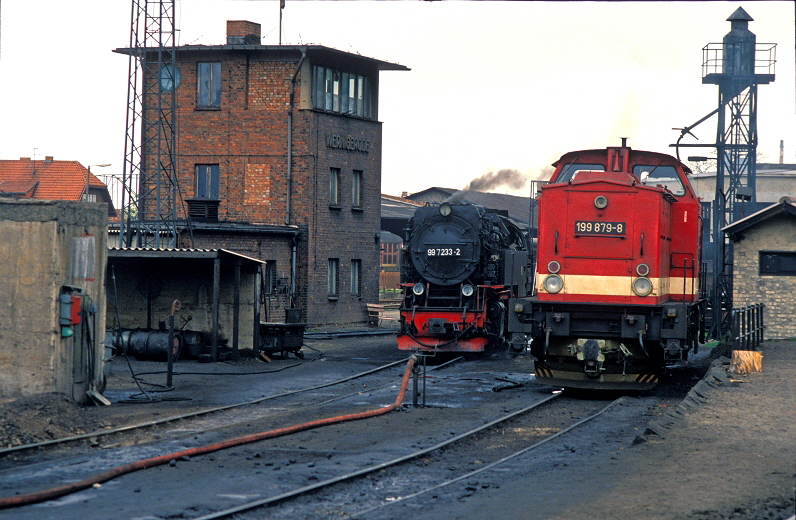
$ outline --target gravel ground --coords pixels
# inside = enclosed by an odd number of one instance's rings
[[[793,516],[796,476],[796,341],[763,343],[763,372],[743,377],[728,375],[726,358],[719,358],[702,381],[679,406],[650,423],[656,434],[649,431],[630,446],[593,446],[588,454],[579,451],[566,458],[560,457],[528,466],[528,473],[511,475],[497,490],[493,487],[466,498],[444,501],[426,513],[437,520],[478,518],[576,520],[580,519],[741,520],[787,519]]]
[[[412,507],[421,507],[425,518],[437,520],[491,517],[503,519],[686,519],[707,520],[786,519],[794,514],[796,443],[796,391],[796,342],[765,342],[762,373],[730,377],[720,358],[684,401],[671,400],[666,413],[637,418],[637,428],[621,428],[608,419],[544,449],[496,475],[463,484],[465,491],[451,489],[406,508],[386,509],[378,518],[405,518]],[[315,340],[307,343],[318,348],[301,365],[268,375],[215,377],[187,373],[191,371],[259,372],[289,367],[297,360],[283,360],[270,364],[245,359],[235,366],[178,363],[177,370],[186,373],[175,378],[178,391],[166,394],[177,399],[144,405],[120,405],[84,409],[54,394],[0,404],[0,445],[25,443],[185,412],[195,408],[258,398],[264,392],[246,378],[261,377],[280,388],[309,386],[319,378],[316,363],[325,363],[324,377],[340,377],[368,369],[377,360],[385,363],[405,356],[392,348],[392,336]],[[527,357],[491,360],[490,372],[527,373],[533,368]],[[105,395],[119,397],[135,391],[121,364]],[[534,383],[523,390],[498,393],[509,407],[523,400],[523,392],[534,391]],[[409,415],[418,420],[433,411],[415,410]],[[360,423],[356,434],[367,436],[370,428]],[[384,435],[373,422],[370,435]],[[146,376],[154,382],[164,378],[162,373]],[[481,361],[468,365],[475,371]],[[333,435],[319,430],[312,435]]]

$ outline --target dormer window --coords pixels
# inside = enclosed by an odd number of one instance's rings
[[[372,93],[373,83],[369,77],[326,67],[313,66],[313,79],[312,100],[314,108],[327,111],[371,119],[376,117],[375,111],[373,107],[373,97]]]

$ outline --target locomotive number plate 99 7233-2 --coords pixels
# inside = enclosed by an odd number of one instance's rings
[[[626,224],[622,222],[584,221],[575,221],[575,234],[598,235],[621,235],[625,234]]]
[[[461,256],[461,248],[446,248],[427,248],[427,256]]]

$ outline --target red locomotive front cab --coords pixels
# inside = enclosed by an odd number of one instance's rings
[[[543,187],[538,207],[538,253],[536,287],[539,301],[578,302],[613,304],[658,305],[670,300],[695,301],[697,296],[700,217],[698,201],[686,178],[681,164],[672,157],[651,152],[637,152],[627,148],[610,148],[606,150],[575,152],[562,157],[549,184]]]
[[[554,165],[556,169],[549,183],[542,187],[538,202],[538,240],[536,262],[535,295],[510,301],[509,331],[513,342],[530,337],[538,379],[565,386],[615,388],[651,388],[666,362],[685,358],[696,343],[701,322],[701,305],[698,293],[701,221],[700,204],[687,178],[688,169],[674,157],[664,154],[621,147],[565,153]]]

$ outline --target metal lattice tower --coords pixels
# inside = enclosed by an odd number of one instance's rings
[[[175,247],[177,242],[176,215],[178,188],[176,176],[175,128],[176,88],[180,79],[176,76],[175,8],[173,0],[132,0],[129,65],[128,100],[126,127],[125,156],[123,174],[122,217],[120,225],[120,246],[134,246]]]
[[[703,145],[679,144],[673,146],[684,147],[715,147],[717,164],[715,193],[712,210],[711,230],[713,261],[712,289],[709,298],[711,322],[711,337],[718,339],[731,330],[732,288],[732,244],[727,240],[723,228],[756,209],[757,101],[757,86],[774,81],[774,73],[776,44],[757,44],[755,35],[748,28],[748,22],[754,20],[740,6],[727,20],[731,22],[731,30],[724,38],[722,43],[711,43],[703,48],[702,83],[719,85],[718,107],[695,124],[681,130],[680,140],[695,127],[716,113],[718,117],[716,143]]]

